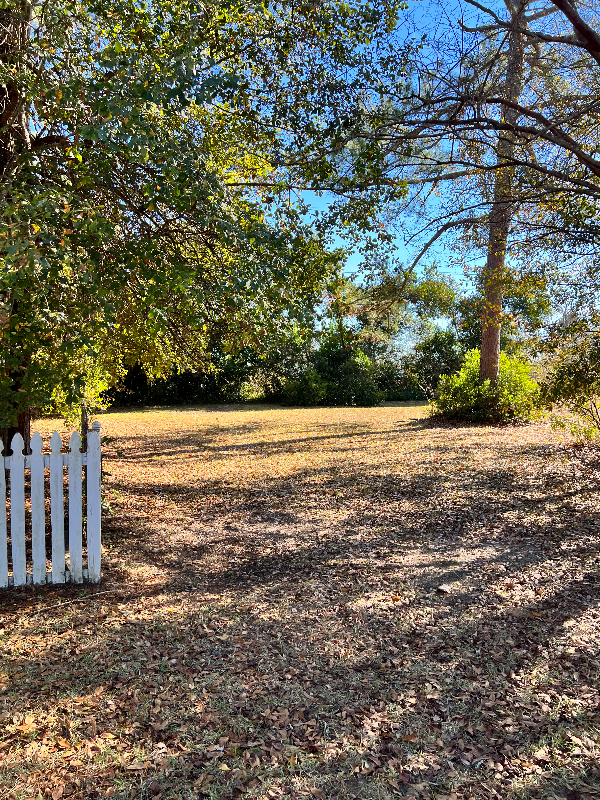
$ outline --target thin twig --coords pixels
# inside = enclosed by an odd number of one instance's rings
[[[91,599],[99,595],[114,594],[121,590],[105,590],[107,591],[96,592],[88,597],[76,598],[72,600],[57,604],[45,607],[41,609],[34,612],[30,612],[30,616],[35,616],[39,614],[43,613],[49,610],[72,604],[86,601]]]

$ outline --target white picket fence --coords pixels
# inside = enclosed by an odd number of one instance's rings
[[[100,581],[101,563],[101,467],[100,424],[94,423],[87,437],[87,452],[81,453],[81,437],[76,431],[70,436],[68,453],[62,453],[62,438],[56,431],[50,439],[51,452],[48,456],[42,453],[43,441],[39,432],[32,435],[30,445],[31,455],[23,455],[24,443],[20,434],[15,434],[11,442],[12,456],[3,457],[4,469],[0,469],[0,587],[19,586],[29,583],[38,584],[88,581],[94,583]],[[45,472],[49,468],[49,484],[51,539],[51,572],[47,572]],[[6,511],[6,470],[10,475],[10,533],[13,575],[9,575],[7,515],[1,511],[3,504]],[[26,514],[25,471],[30,470],[30,499],[31,553],[26,546]],[[68,468],[68,540],[69,570],[66,563],[64,491],[64,467]],[[83,489],[82,472],[86,466],[86,516],[85,523],[87,559],[87,570],[83,565],[84,546]],[[4,451],[0,444],[0,458]],[[28,561],[32,571],[28,573]]]

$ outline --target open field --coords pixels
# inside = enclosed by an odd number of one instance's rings
[[[273,409],[262,407],[126,411],[103,415],[109,511],[104,521],[105,561],[101,586],[0,591],[0,798],[112,798],[148,800],[312,797],[366,800],[408,796],[431,798],[540,798],[567,800],[600,797],[600,555],[599,451],[575,448],[543,424],[504,429],[431,426],[418,404],[389,405],[373,409]],[[46,434],[55,426],[46,420],[36,427]]]

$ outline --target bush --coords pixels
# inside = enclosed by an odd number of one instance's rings
[[[308,366],[301,375],[284,383],[281,393],[281,398],[285,404],[302,406],[321,405],[368,406],[378,405],[385,398],[385,394],[378,388],[373,375],[373,367],[369,358],[360,351],[350,352],[339,348],[339,352],[327,353],[327,362],[323,356],[315,358],[316,366]]]
[[[567,343],[557,357],[552,370],[542,387],[543,397],[549,406],[557,404],[567,411],[567,415],[555,415],[552,420],[553,426],[569,430],[572,436],[579,441],[589,441],[600,436],[600,335],[578,337]]]
[[[385,394],[385,400],[394,401],[422,400],[426,397],[416,383],[407,377],[401,364],[389,358],[375,362],[373,369],[373,377],[378,389]]]
[[[461,364],[464,354],[455,334],[452,330],[442,330],[438,329],[416,345],[413,353],[403,359],[402,367],[407,385],[411,385],[420,392],[423,398],[433,399],[442,375],[451,374],[457,371]]]
[[[541,405],[540,387],[530,376],[530,366],[520,358],[501,353],[499,379],[498,385],[495,389],[488,380],[480,384],[479,378],[480,350],[470,350],[466,355],[458,374],[442,376],[438,385],[437,398],[431,404],[432,413],[448,418],[476,422],[506,422],[529,421],[539,416]]]
[[[298,378],[284,382],[281,393],[283,400],[286,404],[292,405],[307,406],[319,405],[324,401],[327,393],[327,384],[313,367],[309,366]]]
[[[386,394],[378,388],[374,378],[372,365],[370,359],[360,351],[356,351],[353,356],[340,365],[335,379],[328,382],[326,399],[328,404],[334,405],[357,406],[374,406],[382,402]]]

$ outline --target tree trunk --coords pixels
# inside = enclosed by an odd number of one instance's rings
[[[507,203],[498,202],[494,203],[490,216],[488,248],[483,284],[484,302],[481,339],[480,380],[482,382],[488,379],[494,384],[498,383],[501,333],[503,292],[504,288],[506,251],[513,208]]]
[[[15,169],[18,155],[30,146],[29,124],[26,105],[19,81],[0,84],[0,189],[6,200],[10,199],[10,181]],[[32,6],[28,0],[16,0],[10,8],[0,8],[0,62],[4,67],[9,66],[17,76],[22,65],[25,42],[30,33],[30,28],[32,17]],[[30,431],[32,408],[17,408],[16,425],[0,428],[0,439],[3,445],[5,454],[9,454],[11,438],[18,432],[22,435],[25,443],[25,452],[29,454]],[[2,323],[7,323],[11,316],[18,313],[18,303],[8,294],[0,295],[0,301],[10,309]],[[19,389],[24,368],[23,364],[21,368],[12,369],[10,373],[14,389]]]
[[[29,146],[29,128],[23,95],[18,82],[0,84],[0,185],[5,183],[6,178],[11,172],[16,151]],[[32,16],[31,4],[25,0],[17,0],[12,9],[0,9],[0,62],[5,66],[11,66],[17,75],[20,67],[25,42],[28,35]]]
[[[16,426],[11,426],[0,428],[0,438],[2,442],[4,455],[10,455],[12,451],[10,444],[14,435],[20,433],[24,441],[24,453],[30,454],[31,422],[32,416],[31,409],[27,409],[18,413],[17,422]]]
[[[87,405],[85,401],[81,405],[80,433],[82,441],[82,452],[87,452],[87,440],[89,429],[89,418],[88,414]]]
[[[514,167],[502,166],[511,162],[515,156],[516,138],[508,133],[500,133],[496,151],[496,162],[499,167],[494,176],[494,196],[489,221],[489,233],[486,264],[483,273],[483,286],[484,304],[480,354],[480,381],[490,380],[496,386],[499,378],[500,341],[502,318],[502,306],[504,287],[506,280],[506,255],[511,221],[516,209],[513,198]],[[511,13],[512,29],[509,36],[507,57],[505,98],[517,103],[524,88],[524,75],[525,51],[523,34],[518,31],[524,27],[524,6]],[[508,108],[503,115],[508,123],[517,124],[518,112]]]

